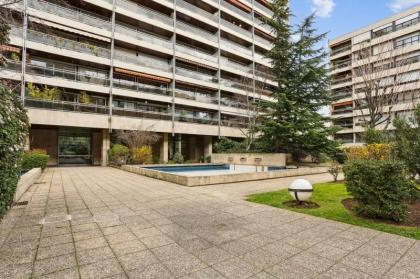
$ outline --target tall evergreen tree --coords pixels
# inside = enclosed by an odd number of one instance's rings
[[[308,155],[318,158],[323,153],[331,155],[337,151],[338,143],[330,138],[336,130],[325,125],[327,119],[319,113],[320,109],[329,104],[330,98],[328,73],[324,62],[327,55],[326,51],[316,46],[325,38],[326,34],[316,34],[317,30],[313,27],[314,21],[314,15],[309,16],[293,30],[289,23],[290,13],[286,0],[274,0],[273,5],[274,16],[267,22],[276,33],[274,47],[267,53],[267,57],[271,58],[273,62],[273,71],[279,85],[273,95],[275,102],[266,104],[268,113],[259,126],[262,144],[271,151],[291,153],[295,160],[299,160]]]

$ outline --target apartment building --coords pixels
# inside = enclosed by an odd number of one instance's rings
[[[116,131],[146,129],[161,134],[161,140],[153,147],[154,155],[164,162],[171,158],[175,152],[181,152],[187,160],[196,160],[211,153],[213,139],[222,136],[237,138],[243,137],[242,131],[249,112],[244,105],[247,98],[258,98],[264,101],[272,101],[270,94],[276,85],[270,72],[271,63],[263,56],[271,47],[272,35],[268,26],[263,23],[263,17],[271,17],[270,5],[267,0],[24,0],[9,8],[26,12],[23,17],[19,13],[10,35],[10,46],[1,46],[9,62],[0,70],[0,79],[25,80],[26,88],[21,95],[28,112],[31,125],[28,147],[46,149],[50,157],[50,164],[106,164],[107,150]]]
[[[329,42],[330,53],[331,85],[333,100],[331,107],[331,114],[334,124],[342,128],[335,136],[345,144],[359,144],[362,140],[361,136],[364,129],[361,124],[363,123],[363,116],[368,112],[363,106],[363,95],[365,91],[367,74],[360,73],[360,67],[372,67],[371,75],[385,84],[389,82],[399,85],[394,88],[398,95],[390,107],[385,107],[384,111],[390,111],[391,117],[413,117],[413,109],[416,103],[420,103],[420,5],[387,18],[361,29],[339,37]],[[362,48],[366,48],[370,54],[368,59],[359,55]],[[392,125],[379,125],[378,129],[393,129]],[[382,71],[379,75],[376,71]]]

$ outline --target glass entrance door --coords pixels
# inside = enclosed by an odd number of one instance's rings
[[[58,152],[59,162],[60,165],[71,164],[92,164],[91,139],[91,131],[77,131],[65,130],[59,132],[58,142],[59,148]]]

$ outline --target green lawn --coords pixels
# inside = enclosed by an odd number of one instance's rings
[[[383,223],[373,220],[362,218],[357,216],[345,208],[341,202],[345,198],[351,197],[348,193],[343,183],[322,183],[314,185],[314,192],[312,197],[312,201],[317,203],[321,207],[313,209],[301,209],[288,207],[283,204],[283,202],[291,200],[291,198],[287,190],[250,195],[247,199],[249,201],[259,203],[311,215],[355,225],[395,234],[420,240],[420,227],[412,227],[400,226]]]

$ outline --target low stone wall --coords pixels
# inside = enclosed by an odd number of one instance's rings
[[[278,171],[259,172],[251,173],[239,173],[218,175],[200,176],[187,176],[163,172],[155,170],[142,168],[137,165],[133,166],[125,165],[120,168],[126,171],[174,183],[189,187],[198,186],[239,182],[270,179],[285,177],[309,175],[325,173],[329,170],[327,167],[300,168],[294,169],[289,169]]]
[[[286,166],[286,154],[282,153],[223,153],[213,153],[211,156],[211,163],[220,163],[240,165],[254,165],[275,166]]]
[[[19,180],[16,190],[14,198],[14,201],[17,202],[28,189],[31,186],[38,180],[42,172],[41,168],[34,168],[22,175]]]

